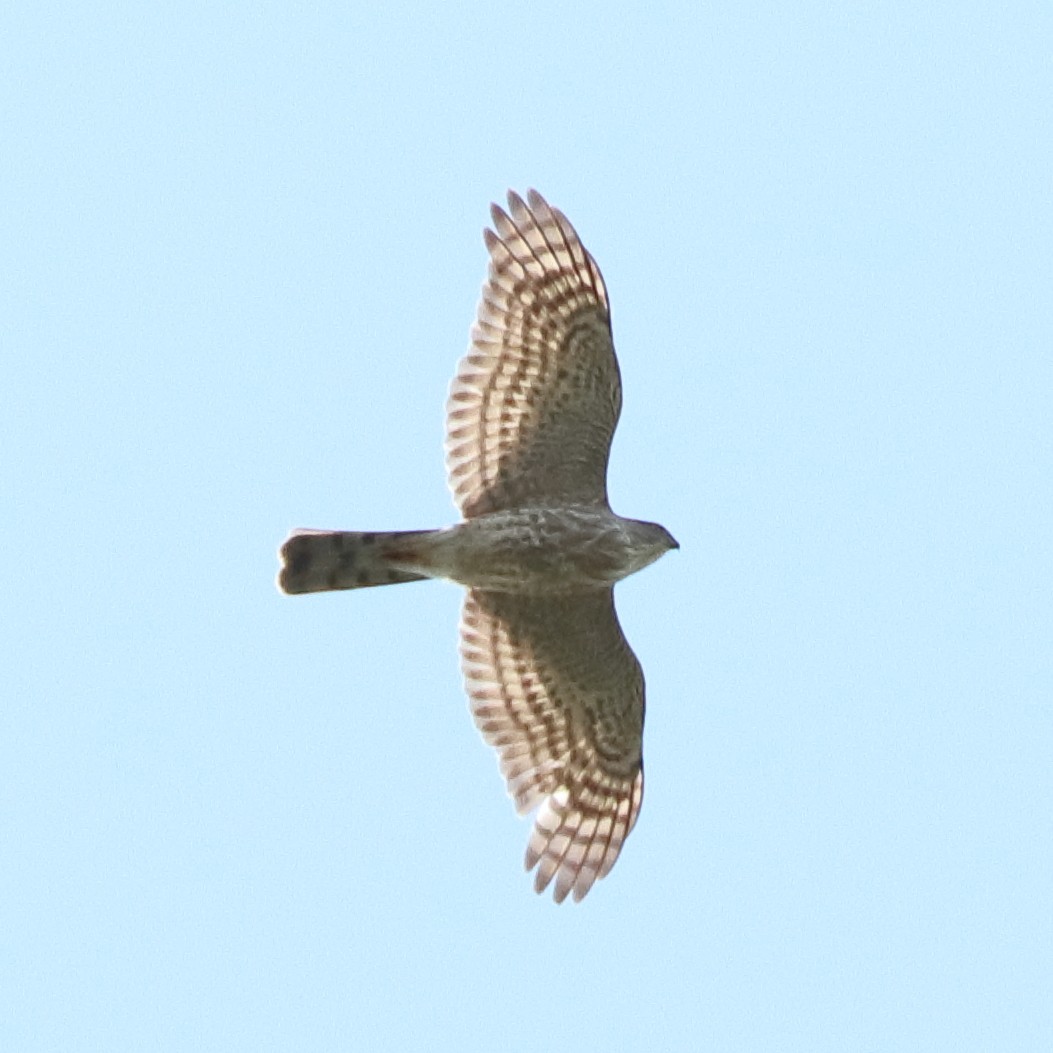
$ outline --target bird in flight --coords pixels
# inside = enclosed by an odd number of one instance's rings
[[[444,529],[389,532],[295,530],[282,545],[278,587],[287,594],[350,589],[445,577],[467,588],[460,626],[461,663],[474,720],[486,741],[496,748],[509,791],[520,814],[537,810],[524,861],[541,893],[555,880],[554,899],[581,899],[612,867],[639,814],[643,791],[642,738],[645,708],[643,671],[621,630],[613,600],[613,585],[679,545],[662,525],[617,516],[609,507],[606,480],[610,446],[623,402],[606,289],[599,268],[564,215],[531,189],[525,199],[509,191],[507,211],[492,205],[492,228],[483,231],[490,264],[466,356],[460,361],[447,401],[445,450],[448,480],[463,521]]]

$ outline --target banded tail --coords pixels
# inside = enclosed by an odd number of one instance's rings
[[[433,531],[367,532],[296,530],[283,544],[279,553],[282,563],[277,583],[282,592],[292,594],[361,588],[422,580],[427,576],[399,568],[399,557],[412,560],[412,541]]]

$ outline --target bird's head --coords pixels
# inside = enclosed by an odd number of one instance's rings
[[[633,520],[631,530],[636,559],[634,569],[641,569],[659,558],[668,551],[680,547],[678,542],[666,528],[656,523]]]

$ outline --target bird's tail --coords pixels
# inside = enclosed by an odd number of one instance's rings
[[[413,542],[435,531],[365,532],[298,530],[292,533],[282,546],[279,553],[282,563],[277,582],[279,589],[289,594],[360,588],[421,580],[427,575],[404,569],[399,563],[414,562]]]

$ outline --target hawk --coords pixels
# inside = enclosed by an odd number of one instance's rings
[[[445,449],[448,480],[463,521],[445,529],[395,532],[294,531],[281,547],[278,587],[291,594],[446,578],[467,587],[460,627],[462,669],[475,723],[500,757],[500,767],[519,813],[537,810],[524,861],[541,893],[555,880],[554,899],[581,898],[612,868],[639,814],[643,790],[642,739],[645,706],[643,672],[619,625],[613,598],[613,585],[679,545],[659,524],[619,517],[609,507],[606,480],[609,450],[623,401],[606,289],[599,269],[565,216],[531,189],[525,199],[509,191],[507,211],[492,205],[492,228],[483,231],[490,265],[467,352],[453,380],[447,404]]]

